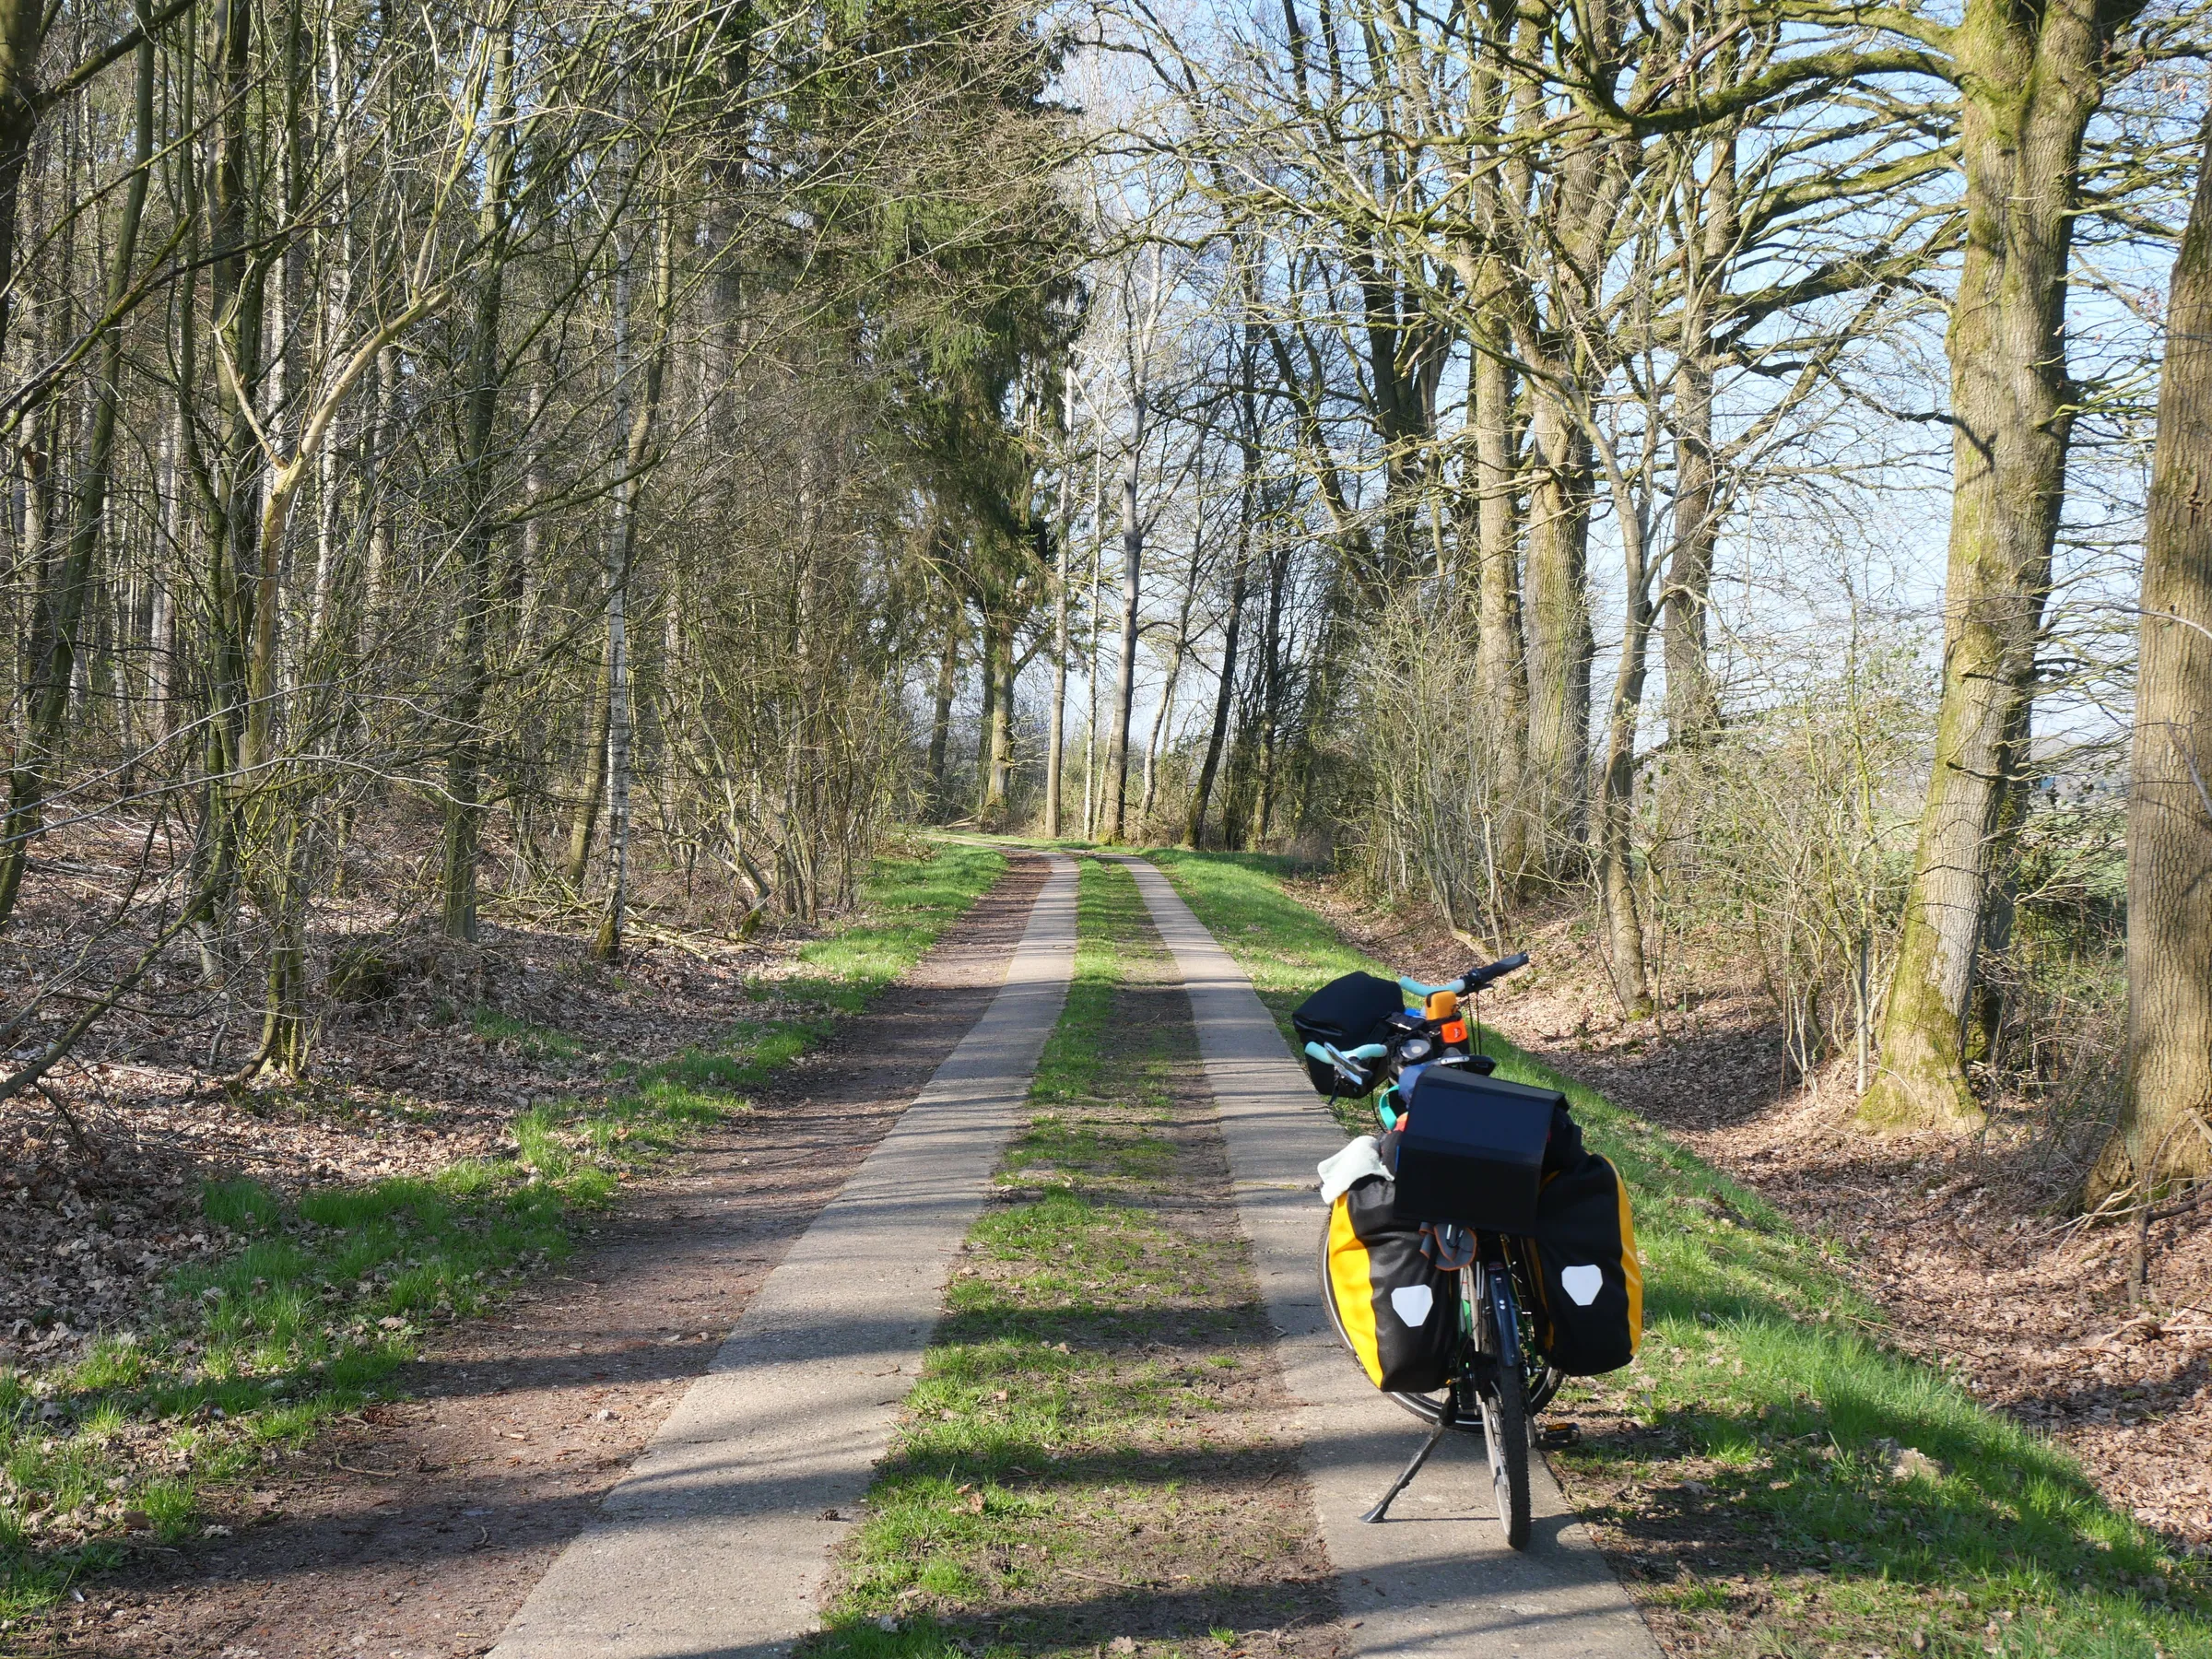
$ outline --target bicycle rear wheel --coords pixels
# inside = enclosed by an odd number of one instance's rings
[[[1320,1239],[1319,1279],[1322,1298],[1335,1334],[1348,1354],[1357,1355],[1335,1302],[1328,1259],[1329,1223],[1325,1210]],[[1452,1397],[1450,1388],[1436,1395],[1385,1391],[1385,1396],[1429,1428],[1436,1427]],[[1451,1426],[1454,1431],[1470,1435],[1483,1432],[1480,1419],[1464,1416],[1455,1418]]]

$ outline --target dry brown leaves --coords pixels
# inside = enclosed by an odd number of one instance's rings
[[[366,943],[379,971],[325,1010],[312,1077],[293,1087],[241,1086],[234,1080],[259,1031],[258,986],[242,978],[229,996],[201,990],[197,957],[188,941],[171,947],[140,994],[105,1018],[37,1091],[0,1106],[0,1364],[56,1365],[78,1357],[91,1335],[139,1328],[153,1310],[157,1288],[181,1263],[227,1253],[237,1242],[201,1213],[201,1182],[247,1176],[281,1193],[433,1171],[501,1147],[512,1114],[536,1101],[603,1091],[618,1064],[649,1064],[727,1030],[746,1012],[747,979],[778,977],[800,940],[790,936],[737,944],[712,932],[686,932],[684,894],[648,888],[640,905],[641,931],[618,969],[593,965],[583,955],[592,918],[582,912],[488,912],[477,944],[446,942],[418,922],[362,900],[327,906],[311,949],[321,972]],[[88,829],[43,843],[17,915],[0,936],[0,1009],[15,1012],[65,971],[124,888],[135,846]],[[80,1005],[62,994],[41,1006],[10,1058],[23,1060]],[[561,1035],[558,1043],[477,1030],[477,1010]],[[128,926],[106,944],[118,960],[144,946]]]

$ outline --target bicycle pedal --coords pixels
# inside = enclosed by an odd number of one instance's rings
[[[1580,1436],[1579,1425],[1572,1422],[1562,1422],[1543,1427],[1536,1432],[1535,1444],[1539,1450],[1554,1450],[1566,1448],[1579,1443]]]

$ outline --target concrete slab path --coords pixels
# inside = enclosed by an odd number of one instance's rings
[[[1239,1210],[1274,1325],[1326,1548],[1339,1574],[1343,1608],[1360,1653],[1401,1659],[1519,1655],[1523,1659],[1658,1659],[1659,1648],[1539,1458],[1531,1461],[1535,1540],[1524,1553],[1508,1549],[1497,1523],[1488,1465],[1477,1438],[1450,1436],[1381,1525],[1359,1521],[1414,1452],[1426,1430],[1367,1382],[1333,1332],[1321,1295],[1317,1267],[1322,1219],[1315,1167],[1347,1138],[1315,1095],[1247,977],[1154,866],[1124,856],[1187,989],[1210,1084],[1220,1110]]]
[[[493,1659],[768,1659],[818,1625],[820,1587],[833,1545],[862,1500],[936,1320],[952,1256],[973,1222],[1066,994],[1076,950],[1076,872],[1072,860],[1057,855],[995,999],[895,1125],[763,1283],[704,1375],[691,1386],[591,1526],[568,1546],[507,1626]]]

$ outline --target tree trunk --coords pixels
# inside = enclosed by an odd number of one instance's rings
[[[478,229],[484,246],[472,320],[461,469],[462,542],[460,614],[455,648],[461,682],[453,703],[444,818],[441,924],[447,936],[473,941],[477,935],[477,867],[485,808],[479,797],[486,746],[480,725],[490,678],[488,630],[492,594],[493,488],[492,454],[502,370],[500,329],[513,159],[514,46],[511,10],[500,29],[488,101],[494,124],[487,139]]]
[[[1098,744],[1100,645],[1100,636],[1099,604],[1105,531],[1105,494],[1102,477],[1102,443],[1094,457],[1094,535],[1089,582],[1088,607],[1090,630],[1086,683],[1087,706],[1084,756],[1085,776],[1083,834],[1086,841],[1097,839],[1099,794],[1097,756]]]
[[[591,721],[586,744],[584,785],[574,806],[563,873],[569,888],[581,891],[589,869],[591,852],[605,796],[611,709],[611,640],[603,648],[591,712]]]
[[[11,300],[20,282],[15,261],[18,204],[22,177],[42,112],[33,77],[50,18],[57,14],[42,0],[0,0],[0,360],[4,360],[9,335]]]
[[[1859,1105],[1860,1124],[1880,1132],[1973,1128],[1984,1121],[1963,1071],[1963,1028],[1990,887],[1992,845],[2020,757],[2063,491],[2077,393],[2066,371],[2065,293],[2084,132],[2103,94],[2108,41],[2120,8],[2093,0],[2064,0],[2036,14],[1998,0],[1971,0],[1957,39],[1960,82],[1960,154],[1966,182],[1966,244],[1947,340],[1954,439],[1954,490],[1947,580],[1943,686],[1931,776],[1881,1040],[1881,1072]]]
[[[985,613],[983,621],[985,706],[978,749],[979,791],[978,819],[983,828],[995,831],[1004,828],[1007,811],[1007,789],[1011,758],[1012,616]]]
[[[1174,639],[1156,714],[1147,745],[1138,817],[1138,833],[1147,837],[1156,796],[1162,735],[1170,735],[1175,694],[1188,648],[1189,624],[1201,567],[1202,549],[1194,535],[1190,572],[1181,599]]]
[[[1644,525],[1625,477],[1608,453],[1606,471],[1623,553],[1625,619],[1608,712],[1606,760],[1598,779],[1594,840],[1601,901],[1606,927],[1608,963],[1617,996],[1630,1018],[1641,1018],[1651,1012],[1649,981],[1632,863],[1636,736],[1646,675],[1654,609],[1651,598],[1653,578]]]
[[[1259,506],[1260,459],[1257,404],[1254,392],[1255,325],[1247,324],[1240,416],[1241,481],[1238,526],[1223,631],[1222,658],[1205,756],[1191,798],[1182,845],[1196,851],[1203,846],[1208,801],[1219,769],[1234,700],[1239,642],[1245,606],[1252,538]]]
[[[368,429],[362,510],[370,522],[365,559],[363,606],[366,618],[372,624],[383,606],[391,582],[393,514],[385,500],[382,475],[392,450],[396,447],[394,418],[399,378],[397,347],[387,346],[379,355],[375,368],[375,382]]]
[[[1056,574],[1054,588],[1053,666],[1047,742],[1044,833],[1047,840],[1059,840],[1062,832],[1062,806],[1069,634],[1069,560],[1072,534],[1072,477],[1076,391],[1073,365],[1065,368],[1063,440],[1069,452],[1063,460],[1058,487]]]
[[[948,612],[934,704],[932,732],[926,768],[932,794],[933,816],[941,817],[951,799],[947,769],[952,708],[958,687],[961,607],[957,600]]]
[[[53,598],[45,631],[43,662],[35,666],[35,698],[27,737],[10,771],[8,812],[0,824],[0,927],[12,914],[28,855],[65,736],[69,692],[79,657],[78,638],[95,553],[102,530],[115,444],[125,333],[113,327],[102,342],[96,382],[92,388],[92,425],[70,533],[53,587]],[[150,172],[156,52],[150,37],[140,44],[136,55],[135,162],[112,257],[107,294],[111,312],[128,291]],[[0,207],[12,221],[12,201]]]
[[[1712,336],[1713,304],[1739,238],[1735,209],[1735,140],[1732,135],[1713,142],[1712,175],[1700,188],[1691,177],[1685,198],[1702,226],[1699,234],[1685,238],[1682,253],[1682,349],[1674,378],[1673,437],[1676,454],[1676,477],[1662,606],[1668,742],[1693,748],[1709,740],[1720,724],[1718,700],[1710,668],[1706,621],[1721,514],[1713,441],[1714,351]]]
[[[1135,391],[1130,453],[1124,483],[1123,566],[1120,646],[1104,782],[1103,840],[1112,844],[1125,837],[1125,799],[1135,685],[1135,661],[1138,634],[1139,597],[1143,545],[1138,493],[1148,413],[1147,396],[1141,385]]]
[[[1498,354],[1505,347],[1504,329],[1496,327],[1488,349],[1477,348],[1470,368],[1477,546],[1477,692],[1480,727],[1488,739],[1495,843],[1491,856],[1500,897],[1518,898],[1528,879],[1537,826],[1532,822],[1528,796],[1530,697],[1523,634],[1512,373]]]
[[[622,382],[622,412],[629,417],[621,477],[614,490],[608,553],[608,848],[611,874],[607,903],[591,947],[592,958],[603,961],[619,960],[626,918],[630,830],[631,709],[626,629],[629,592],[635,563],[637,510],[674,337],[673,318],[675,300],[673,204],[658,199],[653,314],[656,335],[642,362],[642,383],[633,396],[628,385],[626,339],[617,335],[618,377]],[[618,259],[617,330],[628,329],[627,262]]]
[[[999,651],[998,713],[992,735],[992,790],[995,803],[995,827],[1005,830],[1010,808],[1014,746],[1015,694],[1018,670],[1015,659],[1012,616],[1005,619]]]
[[[2212,1177],[2212,516],[2204,508],[2212,496],[2212,117],[2206,117],[2193,206],[2172,278],[2142,579],[2140,652],[2127,797],[2127,893],[2128,1050],[2123,1116],[2088,1178],[2089,1203],[2137,1187],[2147,1198],[2162,1186]]]
[[[997,710],[998,679],[995,671],[994,654],[996,640],[988,612],[982,614],[979,632],[982,705],[977,731],[974,787],[971,807],[979,823],[982,823],[989,800],[989,764]]]
[[[1526,674],[1530,699],[1529,775],[1538,824],[1547,837],[1571,844],[1583,839],[1589,784],[1589,736],[1594,647],[1587,597],[1587,543],[1590,466],[1587,442],[1552,396],[1539,390],[1533,399],[1524,611]],[[1558,847],[1532,849],[1543,863],[1556,865]]]

